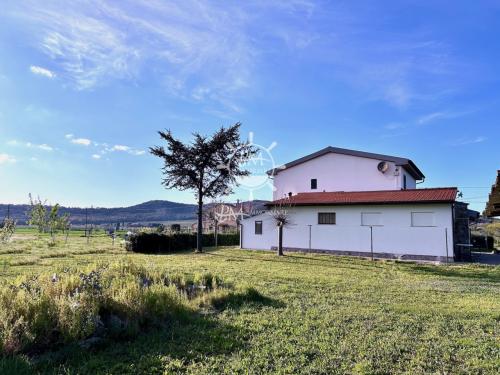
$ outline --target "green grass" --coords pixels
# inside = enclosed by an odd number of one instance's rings
[[[27,374],[38,373],[85,374],[239,373],[376,374],[398,373],[417,374],[441,373],[456,374],[464,373],[495,374],[500,373],[500,267],[469,265],[438,266],[321,255],[288,254],[280,259],[272,253],[245,251],[232,248],[211,249],[205,254],[184,253],[169,255],[144,255],[127,253],[118,243],[112,248],[110,238],[94,238],[89,246],[82,237],[72,236],[68,243],[49,248],[47,238],[38,239],[25,235],[6,245],[0,245],[0,277],[14,280],[18,275],[46,271],[66,265],[83,266],[100,261],[114,261],[126,258],[137,263],[164,267],[166,271],[192,274],[210,271],[239,287],[252,287],[246,295],[229,294],[214,302],[215,309],[208,309],[181,322],[174,322],[162,329],[143,333],[133,340],[106,343],[90,351],[82,350],[78,345],[55,348],[53,352],[30,356],[19,356],[0,360],[0,373]]]

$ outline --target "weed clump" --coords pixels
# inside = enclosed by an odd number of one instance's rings
[[[110,264],[95,264],[82,270],[68,268],[49,273],[22,277],[12,282],[4,281],[0,283],[0,352],[5,355],[43,351],[47,348],[68,343],[102,338],[131,337],[152,326],[160,326],[195,309],[191,300],[223,287],[222,279],[209,273],[197,274],[193,276],[176,274],[171,275],[153,267],[144,267],[128,261]]]

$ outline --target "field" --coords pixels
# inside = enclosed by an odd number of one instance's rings
[[[214,272],[236,286],[252,286],[265,297],[236,299],[217,309],[208,309],[186,321],[173,322],[163,329],[144,332],[133,340],[116,342],[87,351],[76,344],[33,356],[19,355],[0,360],[0,373],[123,374],[204,373],[239,373],[376,374],[397,373],[420,374],[438,373],[443,374],[500,374],[500,268],[472,265],[427,265],[318,255],[290,254],[280,258],[271,253],[244,251],[233,248],[208,249],[203,255],[190,252],[167,255],[144,255],[127,253],[117,240],[114,247],[108,237],[93,238],[89,244],[76,234],[54,246],[49,246],[47,238],[37,238],[35,233],[25,232],[17,235],[12,243],[0,246],[0,277],[15,282],[17,276],[55,269],[65,265],[81,266],[98,261],[109,262],[124,258],[145,265],[156,264],[168,270],[190,274],[202,271]]]

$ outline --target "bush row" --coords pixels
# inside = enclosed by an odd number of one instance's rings
[[[26,277],[11,283],[4,280],[0,284],[0,352],[5,355],[23,352],[37,352],[67,343],[135,336],[142,330],[153,325],[162,325],[175,317],[179,317],[194,312],[195,301],[189,302],[195,298],[207,299],[218,288],[217,294],[222,292],[222,279],[207,272],[190,276],[179,274],[169,274],[151,266],[147,268],[128,262],[115,264],[94,266],[82,272],[75,269]]]
[[[171,234],[155,233],[140,232],[131,235],[127,241],[126,247],[128,251],[151,254],[158,253],[169,253],[188,250],[196,248],[197,240],[196,233],[175,233]],[[218,234],[218,246],[235,246],[239,245],[239,233],[232,234]],[[204,247],[215,246],[215,236],[212,234],[203,234],[202,241]]]
[[[493,250],[494,248],[494,237],[490,236],[478,235],[473,235],[475,234],[471,235],[471,244],[473,245],[474,249],[480,249]]]

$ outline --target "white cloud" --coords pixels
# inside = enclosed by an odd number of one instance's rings
[[[47,151],[53,151],[53,147],[50,146],[46,144],[40,144],[42,145],[38,145],[37,147],[42,150]]]
[[[11,140],[6,143],[10,146],[14,146],[18,147],[20,146],[28,148],[36,148],[45,151],[53,151],[54,149],[53,147],[47,144],[36,144],[31,142],[27,142],[23,143],[16,140]]]
[[[31,67],[30,65],[30,70],[33,74],[38,75],[44,76],[51,79],[54,78],[55,78],[55,73],[45,68],[37,66],[32,65]]]
[[[87,146],[91,145],[92,141],[90,139],[84,138],[73,138],[75,139],[71,139],[71,143],[80,145]]]
[[[460,117],[472,113],[473,111],[452,112],[450,111],[437,111],[439,112],[435,112],[419,117],[416,122],[419,125],[424,125],[433,122],[437,120],[446,120]]]
[[[93,159],[100,159],[102,155],[109,153],[118,152],[122,152],[127,153],[131,155],[138,156],[143,155],[147,152],[125,145],[117,144],[111,147],[107,143],[103,142],[99,142],[93,141],[87,138],[77,138],[72,134],[68,134],[64,137],[69,140],[71,143],[86,146],[93,146],[98,152],[91,155]]]
[[[78,90],[90,89],[114,79],[138,80],[144,70],[154,71],[169,93],[190,100],[216,102],[232,111],[240,106],[234,104],[243,94],[247,96],[263,77],[258,73],[261,64],[279,64],[284,58],[296,61],[306,60],[329,66],[329,73],[322,77],[343,81],[361,91],[363,99],[381,100],[403,109],[418,100],[430,100],[440,93],[456,91],[467,79],[467,65],[454,56],[455,50],[452,45],[436,37],[442,35],[427,28],[394,28],[389,21],[399,16],[397,7],[377,7],[368,4],[361,6],[349,1],[343,6],[307,0],[228,2],[202,2],[198,0],[126,0],[118,2],[95,0],[65,2],[61,0],[42,2],[35,0],[26,0],[22,2],[11,2],[12,14],[25,20],[23,26],[30,29],[35,44],[50,58],[62,77]]]
[[[135,81],[143,70],[149,67],[151,62],[156,64],[156,71],[169,92],[180,97],[206,100],[218,102],[232,102],[232,96],[249,86],[252,79],[252,70],[257,52],[246,29],[251,25],[249,16],[255,17],[238,5],[201,3],[197,0],[175,1],[156,1],[144,0],[117,2],[105,2],[98,0],[68,2],[56,1],[45,3],[28,1],[13,5],[14,10],[11,14],[24,18],[40,50],[53,60],[53,64],[62,71],[61,76],[79,90],[91,89],[112,79],[125,79]],[[55,73],[40,67],[33,67],[37,73],[52,77]]]
[[[478,137],[468,138],[463,138],[456,140],[451,143],[451,145],[456,146],[468,145],[482,143],[486,141],[487,139],[486,137],[482,136],[476,136]]]
[[[447,118],[447,116],[446,112],[435,112],[427,115],[422,116],[417,120],[417,124],[421,125],[434,121],[438,119],[443,119]]]
[[[8,154],[3,153],[1,154],[0,155],[0,164],[15,163],[16,161],[16,159]]]
[[[146,152],[143,150],[132,150],[130,153],[133,155],[140,156],[140,155],[144,155]]]
[[[108,149],[106,149],[106,151],[113,152],[115,151],[120,152],[125,152],[129,154],[137,156],[144,155],[145,153],[145,151],[132,148],[133,147],[122,145],[114,145],[112,148]]]
[[[114,147],[113,145],[112,151],[120,151],[127,152],[131,149],[130,148],[129,146],[121,145],[115,145]]]
[[[403,123],[392,122],[385,125],[384,128],[388,130],[395,130],[399,129],[404,128],[407,126]]]

